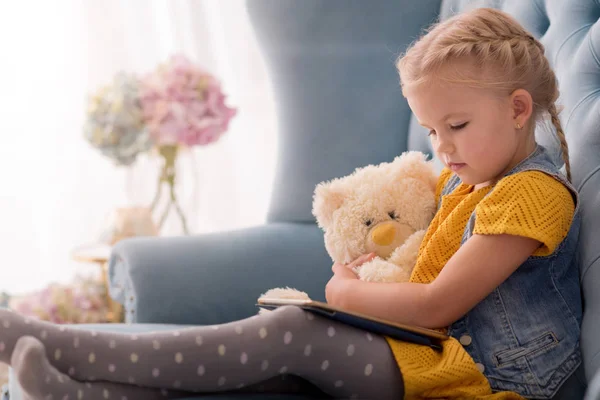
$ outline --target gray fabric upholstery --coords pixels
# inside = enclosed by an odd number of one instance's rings
[[[280,123],[279,137],[278,166],[269,215],[269,221],[290,221],[315,222],[311,212],[311,199],[315,185],[322,181],[346,175],[359,166],[387,161],[407,149],[406,134],[410,111],[400,89],[394,63],[395,59],[418,34],[424,26],[434,21],[437,16],[440,4],[439,0],[401,1],[369,1],[367,6],[363,0],[259,0],[246,2],[273,84]]]
[[[315,224],[272,223],[264,226],[231,232],[184,238],[138,239],[117,244],[110,267],[111,295],[125,305],[126,322],[193,324],[211,324],[228,322],[246,317],[257,312],[256,300],[260,294],[271,288],[290,286],[305,291],[315,300],[324,300],[324,288],[329,278],[331,261],[323,245],[323,234]]]

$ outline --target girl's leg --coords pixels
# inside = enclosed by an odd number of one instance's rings
[[[11,361],[15,376],[22,388],[24,396],[24,400],[105,399],[132,400],[140,399],[151,400],[165,400],[169,398],[175,398],[189,396],[189,393],[176,393],[161,389],[145,388],[133,385],[114,383],[104,383],[100,384],[87,382],[81,382],[73,380],[67,375],[60,372],[50,364],[46,356],[44,345],[37,339],[30,336],[24,336],[17,340]]]
[[[11,353],[16,338],[25,334],[35,336],[44,343],[46,355],[57,370],[81,381],[105,381],[135,384],[147,387],[188,391],[209,392],[233,390],[256,384],[282,374],[295,374],[307,380],[334,397],[377,398],[402,398],[403,388],[401,376],[391,352],[384,338],[305,312],[299,308],[290,306],[280,308],[270,313],[218,326],[185,328],[177,331],[148,333],[139,335],[87,332],[34,321],[25,324],[22,317],[13,313],[0,313],[0,323],[5,352]],[[56,395],[64,396],[68,383]],[[43,386],[44,380],[38,378],[39,385]],[[71,396],[77,394],[71,390]]]
[[[136,385],[106,382],[79,382],[58,371],[47,359],[44,346],[39,340],[29,336],[25,336],[17,340],[11,361],[15,375],[23,390],[24,400],[35,400],[39,399],[50,400],[55,400],[53,393],[58,393],[63,396],[56,399],[106,399],[135,400],[139,399],[150,400],[160,400],[186,398],[193,396],[191,392],[186,392],[142,387]],[[238,390],[238,392],[255,393],[281,393],[311,395],[320,398],[327,398],[325,394],[312,385],[295,376],[278,376],[264,382]],[[42,379],[45,384],[40,384]]]

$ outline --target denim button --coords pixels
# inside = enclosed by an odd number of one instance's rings
[[[468,335],[464,335],[459,338],[459,341],[463,346],[467,346],[471,344],[472,342],[472,338]]]
[[[485,369],[484,365],[480,363],[476,363],[476,366],[478,370],[482,373],[486,370]]]

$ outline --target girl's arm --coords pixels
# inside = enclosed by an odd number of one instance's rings
[[[366,282],[355,279],[347,280],[340,297],[342,300],[339,306],[350,310],[402,323],[431,328],[438,328],[447,326],[460,318],[481,301],[514,272],[541,244],[538,240],[512,235],[479,235],[475,234],[454,254],[434,281],[428,284],[412,283],[378,283]]]

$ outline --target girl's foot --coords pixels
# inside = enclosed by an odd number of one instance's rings
[[[25,395],[25,400],[105,400],[109,399],[124,400],[146,399],[151,400],[164,400],[168,398],[176,398],[191,394],[168,392],[164,390],[151,389],[125,384],[80,382],[72,379],[67,375],[60,372],[52,366],[46,356],[46,351],[43,343],[31,336],[24,336],[19,339],[15,345],[11,360],[15,375]]]

